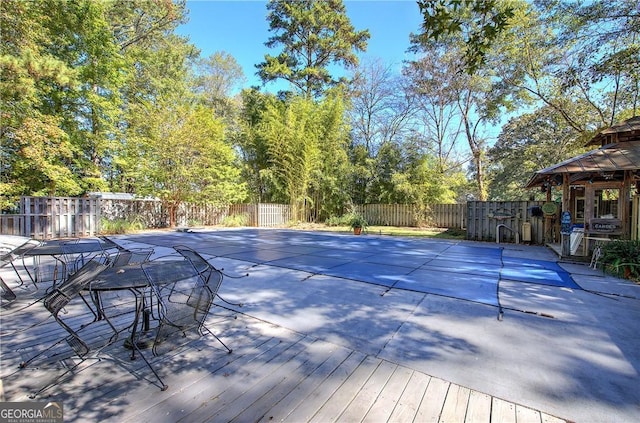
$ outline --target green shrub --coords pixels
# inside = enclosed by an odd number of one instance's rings
[[[601,261],[605,271],[620,277],[629,276],[636,280],[640,278],[640,240],[614,240],[603,245]]]
[[[193,227],[204,226],[201,220],[197,219],[190,219],[186,222],[189,227]]]
[[[368,224],[364,216],[359,213],[355,212],[350,212],[340,216],[333,216],[326,220],[325,223],[328,226],[338,227],[341,226],[347,226],[352,228],[356,227],[367,228]]]
[[[139,231],[145,229],[145,226],[142,220],[139,216],[135,216],[130,218],[124,219],[117,219],[109,220],[103,217],[101,220],[100,232],[104,234],[123,234],[131,232]]]
[[[237,215],[232,215],[224,217],[221,223],[222,226],[229,227],[237,227],[248,226],[249,222],[249,216],[246,214],[235,214]]]
[[[328,226],[334,227],[343,226],[349,226],[350,218],[350,214],[344,214],[346,215],[338,216],[332,216],[324,222]]]

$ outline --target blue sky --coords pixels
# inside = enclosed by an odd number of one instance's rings
[[[199,1],[188,1],[189,22],[179,27],[177,32],[190,38],[191,42],[199,48],[203,57],[207,57],[217,51],[224,51],[232,55],[242,67],[247,79],[245,86],[260,85],[260,81],[255,75],[255,65],[263,61],[265,53],[275,55],[281,50],[265,48],[264,44],[271,34],[268,29],[266,1],[221,0]],[[347,14],[356,30],[368,29],[371,35],[366,53],[360,55],[362,59],[379,58],[389,65],[394,65],[399,70],[409,44],[409,34],[419,30],[421,17],[415,0],[392,0],[384,1],[362,0],[345,0]],[[274,90],[269,84],[265,89]]]

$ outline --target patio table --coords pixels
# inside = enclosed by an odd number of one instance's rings
[[[40,281],[39,272],[40,258],[44,256],[49,256],[55,260],[53,281],[55,286],[57,279],[58,265],[62,265],[65,270],[66,263],[63,257],[66,254],[79,255],[83,257],[88,254],[96,253],[118,247],[116,244],[109,240],[99,238],[97,239],[66,239],[45,241],[45,242],[25,252],[22,257],[23,265],[29,277],[34,284]],[[24,261],[27,257],[32,257],[34,261],[35,275],[30,272]]]
[[[133,322],[128,326],[131,330],[131,335],[125,343],[134,341],[138,333],[138,327],[141,313],[144,317],[143,326],[143,333],[149,329],[149,319],[153,311],[146,308],[145,291],[150,286],[150,282],[140,263],[116,267],[109,267],[102,272],[89,284],[88,288],[96,306],[98,319],[108,319],[104,312],[102,302],[100,298],[100,293],[114,291],[130,291],[135,297],[135,308]],[[193,267],[187,260],[158,260],[145,263],[145,270],[154,275],[163,283],[168,283],[176,280],[188,272],[196,273]],[[135,359],[135,348],[131,348],[132,352],[131,358]],[[117,335],[116,331],[109,321],[109,324]],[[143,342],[140,347],[146,346]]]

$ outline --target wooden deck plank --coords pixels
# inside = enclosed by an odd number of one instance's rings
[[[419,408],[414,421],[419,422],[437,422],[441,415],[445,399],[446,398],[450,383],[438,378],[431,377],[422,401]]]
[[[339,417],[340,421],[362,421],[374,404],[389,381],[398,366],[387,361],[383,361],[376,369],[347,407]]]
[[[219,413],[225,413],[234,414],[236,408],[231,406],[231,404],[238,405],[236,401],[240,397],[252,387],[257,384],[270,375],[280,367],[288,363],[292,358],[297,356],[304,351],[305,343],[297,341],[290,344],[284,343],[282,350],[271,352],[257,361],[250,363],[235,373],[229,375],[219,384],[225,384],[224,389],[215,395],[211,395],[204,401],[191,413],[187,413],[179,419],[173,421],[183,421],[187,422],[200,421],[214,421],[213,416]]]
[[[262,415],[259,410],[254,409],[248,410],[254,405],[259,406],[262,399],[278,393],[276,387],[282,383],[290,376],[302,371],[304,365],[309,362],[309,357],[307,351],[310,345],[305,338],[298,352],[284,360],[276,366],[263,367],[260,371],[263,376],[241,392],[236,398],[225,406],[207,418],[209,421],[223,421],[227,422],[236,421],[244,421],[244,416],[251,415],[251,413],[259,413],[258,420]],[[252,419],[246,421],[257,421]]]
[[[516,404],[516,423],[541,423],[541,419],[540,412],[520,405]]]
[[[236,374],[256,360],[267,359],[282,352],[285,345],[277,339],[271,338],[264,342],[260,342],[259,346],[249,345],[237,349],[231,354],[221,353],[216,357],[210,358],[208,354],[194,362],[191,366],[169,376],[166,381],[169,385],[169,391],[159,393],[156,389],[140,391],[135,399],[136,403],[145,404],[126,417],[128,421],[175,421],[194,411],[202,404],[221,393],[227,386],[227,382],[231,375]],[[118,402],[113,402],[108,405],[117,408]]]
[[[352,372],[340,387],[335,391],[331,397],[318,411],[309,421],[310,423],[318,422],[322,423],[330,421],[336,421],[346,408],[360,391],[364,385],[382,362],[382,360],[368,355],[360,364],[356,370]]]
[[[459,385],[451,384],[447,393],[440,418],[440,423],[459,422],[464,422],[467,408],[469,402],[470,390],[467,388]]]
[[[199,351],[191,351],[176,358],[185,362],[187,367],[179,368],[167,374],[169,387],[168,391],[160,392],[155,389],[149,389],[137,391],[134,401],[144,405],[131,412],[127,417],[130,421],[152,420],[161,416],[166,416],[174,420],[196,409],[200,404],[218,393],[227,385],[226,381],[229,375],[236,373],[253,361],[279,354],[288,345],[279,339],[266,336],[261,336],[255,340],[244,336],[236,336],[236,340],[245,343],[234,350],[232,354],[221,351],[215,355],[207,354],[207,346],[199,347]],[[109,405],[115,408],[119,405],[115,395]],[[180,407],[175,406],[182,403]]]
[[[99,408],[85,407],[78,407],[77,418],[86,421],[113,421],[122,422],[133,416],[134,421],[137,414],[166,397],[182,390],[184,384],[191,383],[187,377],[189,366],[198,367],[213,365],[222,365],[229,360],[225,352],[219,351],[215,354],[205,354],[195,348],[203,348],[190,344],[193,350],[185,349],[177,350],[174,356],[165,355],[159,360],[153,360],[152,363],[164,377],[163,369],[171,368],[171,374],[164,378],[172,386],[170,390],[161,393],[151,372],[141,359],[131,362],[128,357],[123,357],[121,365],[116,359],[106,359],[99,363],[100,367],[88,374],[79,375],[74,380],[73,386],[64,386],[58,390],[66,396],[65,405],[70,398],[75,405],[93,402],[102,404]],[[194,359],[194,356],[203,356],[207,359]],[[204,348],[208,340],[203,340]]]
[[[239,423],[246,422],[257,422],[264,418],[268,411],[272,408],[273,404],[277,404],[299,385],[303,381],[311,375],[323,363],[334,353],[336,347],[323,341],[317,341],[309,347],[306,355],[308,359],[297,368],[290,371],[283,367],[280,371],[279,379],[276,384],[270,387],[265,387],[269,390],[230,421]],[[260,389],[266,389],[262,385]],[[271,414],[271,420],[275,416]]]
[[[398,403],[388,421],[391,423],[401,423],[414,421],[421,402],[424,396],[431,377],[423,373],[412,371],[411,377],[398,402]]]
[[[348,358],[337,367],[334,372],[309,394],[305,400],[290,413],[284,420],[295,423],[309,421],[319,409],[325,405],[339,388],[363,362],[368,357],[361,353],[353,351]]]
[[[91,414],[89,420],[96,421],[103,421],[110,417],[123,415],[124,408],[128,412],[141,409],[139,405],[146,405],[147,401],[140,400],[151,395],[155,398],[162,394],[157,386],[152,384],[156,382],[151,372],[142,360],[129,361],[129,352],[120,345],[112,346],[115,351],[104,355],[101,362],[87,361],[94,363],[93,367],[77,373],[69,383],[56,386],[55,396],[68,405],[70,410],[77,409],[79,414],[93,413],[97,410],[81,406],[85,403],[100,402],[100,415]],[[157,368],[160,362],[171,363],[175,372],[176,380],[183,381],[181,370],[184,364],[189,363],[189,358],[199,353],[194,347],[193,351],[177,350],[175,356],[164,355],[158,360],[152,360],[152,364]],[[197,360],[190,360],[195,365],[207,364]],[[226,353],[220,353],[217,357],[227,360]],[[123,403],[136,404],[136,407],[123,407]],[[76,413],[65,411],[66,415],[71,416]],[[114,354],[119,351],[120,357]],[[119,416],[116,420],[123,420]]]
[[[351,355],[351,351],[344,348],[333,345],[333,351],[330,357],[322,363],[309,375],[303,380],[289,393],[276,403],[268,407],[266,411],[260,420],[264,422],[284,419],[297,407],[304,401],[306,401],[308,396],[312,392],[323,382]]]
[[[327,389],[327,385],[337,384],[341,380],[349,373],[349,369],[355,369],[365,356],[349,350],[340,348],[335,354],[322,364],[311,376],[306,379],[289,394],[268,411],[262,421],[280,420],[281,421],[288,420],[290,416],[295,410],[298,415],[305,414],[311,416],[322,404],[334,389]]]
[[[516,417],[515,404],[494,397],[492,400],[491,423],[516,423]]]
[[[480,423],[489,422],[491,417],[491,396],[472,390],[469,397],[469,401],[465,418],[465,423]]]
[[[541,413],[541,417],[542,423],[565,423],[565,420],[559,418],[554,416],[549,415],[545,413]]]
[[[384,386],[378,397],[362,421],[369,422],[388,421],[399,402],[410,380],[413,373],[411,369],[401,366],[397,366],[388,382]]]

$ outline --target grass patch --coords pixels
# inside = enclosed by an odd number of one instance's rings
[[[362,232],[364,236],[369,235],[403,236],[429,238],[452,239],[457,239],[464,240],[466,235],[466,230],[460,229],[430,228],[401,227],[387,226],[367,226],[366,230]],[[353,233],[351,227],[344,225],[332,226],[314,223],[315,224],[308,223],[306,224],[299,224],[291,226],[292,229],[308,230],[315,231],[323,231],[339,233]]]

